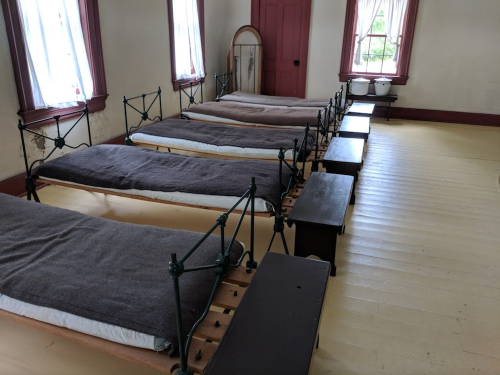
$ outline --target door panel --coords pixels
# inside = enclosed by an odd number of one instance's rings
[[[305,83],[307,64],[307,56],[310,10],[311,0],[259,0],[259,7],[252,6],[253,13],[257,7],[259,14],[259,23],[258,28],[262,37],[264,50],[263,59],[263,94],[272,95],[305,97]],[[294,66],[294,60],[300,60],[300,66]]]

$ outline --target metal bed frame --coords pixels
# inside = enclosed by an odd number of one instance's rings
[[[88,114],[88,109],[86,105],[83,110],[76,111],[61,115],[57,115],[53,117],[39,120],[24,124],[19,119],[18,126],[20,133],[26,170],[25,185],[28,201],[33,197],[36,202],[40,202],[39,198],[36,192],[36,185],[35,180],[32,176],[32,172],[33,168],[37,162],[44,162],[54,153],[56,149],[61,149],[66,146],[72,149],[76,149],[82,146],[92,147],[90,124]],[[290,179],[285,196],[288,194],[296,182],[304,181],[305,159],[301,162],[303,167],[299,168],[298,158],[301,151],[305,149],[309,127],[307,125],[299,148],[297,147],[299,141],[296,137],[292,142],[291,146],[293,158],[291,164],[285,160],[284,154],[288,149],[281,149],[278,157],[280,164],[280,171],[281,173],[283,163],[290,169],[291,173]],[[24,131],[37,135],[54,142],[54,147],[46,157],[38,159],[29,164],[28,157],[25,146]],[[82,143],[77,146],[71,146],[65,140],[68,135],[82,119],[85,115],[86,119],[89,139],[88,143]],[[49,120],[55,120],[57,129],[58,136],[54,138],[45,135],[29,128],[34,125]],[[61,136],[60,126],[59,122],[61,118],[79,113],[82,113],[66,133]],[[153,102],[159,97],[161,90],[148,94],[141,95],[134,98],[143,98],[145,104],[144,97],[148,95],[156,94]],[[96,188],[92,191],[104,192],[108,194],[120,195],[111,191],[103,190]],[[276,210],[277,215],[283,211],[281,199]],[[147,111],[143,111],[141,115],[141,122],[149,116]],[[279,179],[280,187],[283,185],[282,176],[280,172]],[[127,100],[124,107],[126,108],[129,104]],[[271,212],[264,216],[273,216]],[[176,204],[172,202],[162,202],[166,203]],[[284,193],[280,191],[280,197]],[[152,107],[149,105],[148,110]]]
[[[177,332],[178,332],[181,368],[176,371],[176,375],[192,375],[194,371],[187,366],[187,356],[193,336],[197,328],[207,315],[214,298],[217,288],[222,282],[223,278],[227,276],[230,267],[239,267],[247,254],[249,258],[246,264],[247,268],[247,273],[251,273],[253,269],[257,267],[257,263],[254,258],[254,204],[256,187],[255,178],[253,178],[248,189],[235,205],[226,212],[219,216],[216,222],[196,244],[179,261],[175,253],[171,253],[171,260],[169,263],[169,273],[174,283],[174,287],[176,310]],[[217,276],[207,305],[201,317],[195,323],[191,329],[184,344],[184,335],[182,327],[182,319],[179,284],[179,277],[186,272],[190,272],[208,269],[214,269]],[[221,252],[216,260],[214,264],[190,268],[185,268],[184,264],[188,259],[198,248],[205,239],[214,232],[218,228],[220,229],[221,243]],[[244,252],[238,261],[235,265],[230,265],[230,251],[240,228],[249,205],[250,205],[250,233],[251,237],[250,242],[250,250]],[[245,198],[247,198],[245,208],[241,214],[233,235],[226,250],[224,246],[224,230],[228,217]]]
[[[18,119],[18,128],[20,132],[25,166],[26,171],[25,186],[27,193],[27,199],[31,200],[32,195],[36,202],[40,202],[39,198],[36,192],[36,186],[35,181],[32,176],[32,170],[36,162],[42,163],[48,159],[55,151],[57,149],[61,149],[66,146],[72,149],[76,149],[82,146],[92,147],[90,124],[88,114],[89,112],[87,104],[86,104],[83,110],[79,110],[60,115],[56,115],[50,118],[43,119],[24,124]],[[53,148],[46,157],[38,159],[29,164],[26,149],[24,137],[24,131],[28,132],[52,141],[55,143]],[[67,145],[66,138],[68,135],[80,121],[85,116],[87,125],[89,142],[87,143],[82,143],[76,146]],[[35,131],[29,128],[31,126],[49,120],[56,120],[57,137],[53,138],[46,135],[40,132]],[[78,113],[82,113],[67,132],[61,136],[60,119],[77,114]]]
[[[214,224],[202,237],[180,260],[175,252],[171,254],[168,271],[174,287],[176,322],[176,329],[178,337],[180,368],[176,371],[176,375],[193,375],[193,370],[188,367],[188,354],[196,330],[208,314],[218,288],[229,273],[230,269],[240,267],[247,256],[246,267],[246,274],[252,274],[257,267],[254,252],[255,223],[254,218],[255,210],[255,193],[257,189],[255,182],[255,177],[252,177],[251,182],[247,190],[231,208],[219,216]],[[179,278],[185,273],[198,271],[212,269],[217,276],[213,286],[206,306],[200,318],[194,324],[186,337],[183,331],[182,320],[181,297],[179,283]],[[213,264],[194,267],[188,267],[187,262],[194,252],[198,250],[204,241],[218,229],[220,233],[220,252]],[[250,243],[249,250],[244,251],[235,264],[230,264],[230,252],[249,208],[250,218]],[[230,214],[234,212],[236,207],[246,200],[245,207],[240,216],[228,245],[225,248],[225,227]],[[32,318],[21,318],[16,320],[29,323]],[[178,365],[177,360],[173,360],[171,364],[175,369]],[[58,328],[51,329],[51,333],[58,334]],[[61,336],[68,337],[64,328]],[[47,323],[42,323],[34,326],[44,327]],[[85,340],[76,340],[85,344]],[[94,337],[84,333],[83,336]],[[144,349],[136,349],[141,353]],[[130,349],[127,355],[130,359]],[[200,349],[199,356],[203,354]],[[7,318],[12,314],[6,314]],[[0,314],[4,315],[0,309]],[[90,340],[90,345],[94,346]],[[229,310],[225,311],[227,315]]]
[[[132,145],[133,143],[130,137],[131,132],[136,129],[140,128],[143,122],[147,120],[154,121],[157,119],[162,122],[163,118],[161,98],[161,87],[159,87],[157,91],[146,94],[142,94],[134,97],[129,98],[123,97],[122,101],[124,105],[125,124],[126,132],[125,145]],[[141,121],[137,125],[129,128],[128,121],[127,111],[127,107],[129,107],[140,114]],[[149,112],[152,106],[153,106],[158,98],[159,104],[159,109],[160,115],[152,118],[149,117]],[[138,98],[142,98],[142,111],[131,104],[130,105],[130,101]],[[146,108],[146,96],[153,95],[155,95],[147,109]]]

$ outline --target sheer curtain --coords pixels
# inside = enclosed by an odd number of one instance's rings
[[[358,44],[356,48],[356,52],[354,62],[357,65],[361,65],[361,43],[366,37],[374,21],[383,0],[357,0],[358,13],[357,26],[358,40]]]
[[[385,26],[386,30],[387,38],[391,44],[396,45],[396,50],[393,59],[394,62],[397,62],[399,53],[399,37],[401,34],[401,30],[407,5],[408,0],[384,0],[384,10]]]
[[[205,76],[202,52],[201,38],[197,4],[197,0],[172,0],[174,27],[175,49],[176,79],[186,79],[195,77],[197,79]],[[194,74],[191,72],[194,68]]]
[[[32,88],[36,108],[56,107],[63,108],[77,105],[77,101],[84,102],[92,98],[93,88],[93,83],[84,42],[79,13],[78,0],[18,0],[22,21]]]

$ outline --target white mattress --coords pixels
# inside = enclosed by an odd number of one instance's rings
[[[276,125],[272,125],[256,123],[245,122],[219,117],[207,115],[191,112],[185,112],[181,114],[190,119],[195,120],[213,122],[228,124],[234,125],[247,126],[265,127],[283,129],[301,129],[305,126]]]
[[[195,141],[173,138],[157,136],[141,133],[135,133],[130,137],[133,142],[141,144],[146,144],[168,148],[174,148],[183,150],[203,153],[216,154],[221,156],[238,157],[253,159],[278,160],[279,149],[267,149],[247,148],[231,146],[219,146]],[[292,149],[285,152],[285,158],[291,160],[293,156]]]
[[[167,348],[171,345],[166,341],[157,339],[153,336],[106,323],[102,323],[50,308],[38,306],[11,298],[0,293],[0,309],[22,316],[69,329],[122,344],[159,351]]]
[[[103,188],[99,187],[98,189],[113,192],[125,194],[145,197],[153,199],[161,200],[166,202],[179,203],[198,206],[227,209],[231,208],[241,197],[227,196],[220,196],[196,194],[180,192],[166,192],[145,190],[129,189],[122,190],[109,188]],[[270,212],[274,211],[273,205],[261,198],[255,198],[255,212]],[[41,178],[48,181],[60,182],[65,184],[83,187],[91,189],[97,187],[79,184],[66,181],[48,178],[43,176],[38,176]],[[247,200],[243,200],[236,208],[238,210],[243,210]]]

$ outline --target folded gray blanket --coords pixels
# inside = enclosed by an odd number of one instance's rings
[[[261,105],[295,107],[316,107],[323,108],[327,106],[329,102],[329,99],[307,99],[292,97],[272,96],[241,92],[243,91],[236,91],[230,94],[227,94],[219,98],[222,101],[228,101]]]
[[[171,352],[175,352],[178,346],[173,285],[167,269],[171,253],[176,252],[179,260],[202,237],[201,233],[124,223],[88,216],[82,214],[0,194],[0,293],[31,304],[52,308],[90,319],[119,326],[166,339],[172,344]],[[186,333],[201,315],[207,303],[216,276],[213,269],[187,273],[180,277],[183,328]],[[220,235],[213,235],[208,238],[186,263],[186,267],[214,264],[220,249]],[[231,262],[236,262],[243,252],[241,244],[235,243],[232,248]],[[226,249],[230,242],[226,237]]]
[[[141,133],[154,136],[188,140],[218,146],[230,146],[246,148],[271,149],[279,150],[281,146],[285,149],[291,148],[293,139],[298,138],[298,147],[300,147],[305,133],[303,130],[283,129],[268,129],[249,127],[241,127],[224,125],[204,122],[178,119],[167,119],[157,123],[148,125],[139,129],[136,133]],[[308,134],[306,145],[306,156],[310,154],[314,146],[316,137],[313,127]],[[299,156],[299,161],[302,161],[302,152]]]
[[[261,107],[252,107],[229,102],[208,102],[193,106],[183,111],[183,115],[189,118],[190,113],[200,114],[229,119],[246,123],[270,125],[283,126],[296,126],[304,128],[308,122],[310,127],[314,129],[317,123],[318,110],[314,108],[308,109],[277,108]]]
[[[252,177],[256,178],[257,189],[256,197],[271,203],[275,208],[278,204],[279,188],[279,164],[274,162],[241,160],[232,160],[196,157],[156,151],[138,147],[114,145],[98,145],[68,154],[40,165],[33,172],[33,177],[44,177],[96,187],[118,189],[122,190],[131,189],[167,192],[181,192],[197,194],[230,196],[241,197],[249,187]],[[288,168],[283,168],[283,184],[287,184],[290,176]]]

